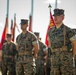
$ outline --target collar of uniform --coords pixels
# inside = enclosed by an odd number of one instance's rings
[[[25,37],[27,35],[28,31],[27,30],[25,34],[21,33],[21,36]]]
[[[56,28],[56,25],[55,28],[56,29],[62,29],[64,25],[63,23],[59,28]]]
[[[63,23],[60,27],[60,29],[63,29],[64,25]]]

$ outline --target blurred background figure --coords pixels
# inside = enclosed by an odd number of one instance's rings
[[[34,32],[34,33],[37,37],[39,44],[39,49],[36,61],[36,75],[46,75],[47,71],[46,73],[46,61],[47,63],[46,59],[47,61],[47,56],[48,52],[47,47],[41,40],[39,36],[39,33],[38,32]]]
[[[7,38],[6,36],[7,40],[7,42],[3,44],[2,49],[2,75],[7,75],[8,72],[8,75],[16,75],[15,67],[16,65],[15,60],[15,56],[17,52],[15,43],[13,42],[12,41],[12,34],[7,34]]]

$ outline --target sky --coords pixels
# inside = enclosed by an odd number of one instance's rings
[[[55,7],[55,0],[34,0],[33,11],[33,23],[32,28],[33,32],[39,32],[40,34],[41,39],[42,37],[42,42],[46,43],[45,42],[45,39],[47,30],[50,20],[49,8],[48,7],[49,3],[50,3],[52,7],[51,10],[51,11],[53,15],[53,11]],[[9,24],[9,28],[10,30],[11,20],[12,19],[14,19],[14,15],[16,12],[16,22],[19,28],[20,32],[18,32],[16,29],[15,39],[19,33],[20,34],[21,30],[20,29],[20,24],[19,26],[21,19],[29,19],[29,15],[31,14],[31,0],[9,0],[9,18],[8,16]],[[63,22],[64,22],[64,24],[72,28],[76,28],[76,20],[75,22],[76,18],[76,8],[75,10],[76,4],[76,0],[58,0],[57,8],[60,8],[65,10],[65,18]],[[5,24],[5,20],[7,12],[7,0],[0,0],[0,35],[1,35],[4,28]],[[0,37],[1,39],[1,36]]]

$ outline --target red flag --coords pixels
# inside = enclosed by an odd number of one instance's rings
[[[4,42],[6,38],[6,34],[8,33],[8,16],[6,16],[6,20],[4,29],[2,34],[0,46],[0,50],[2,50],[2,47]]]
[[[54,26],[55,26],[55,24],[53,18],[51,11],[50,12],[50,23],[47,30],[48,33],[48,30]],[[48,41],[48,34],[46,33],[45,43],[48,47],[49,46]]]
[[[30,14],[29,19],[29,26],[28,30],[32,32],[32,16]]]

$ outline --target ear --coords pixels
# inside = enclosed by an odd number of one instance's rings
[[[62,16],[62,20],[64,20],[64,15],[60,15]]]

